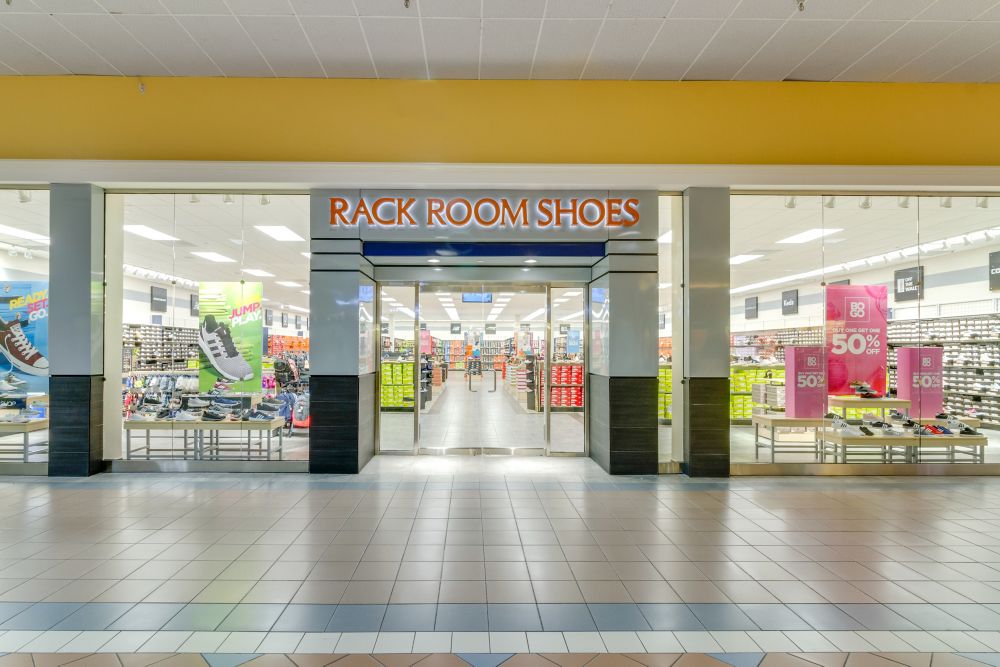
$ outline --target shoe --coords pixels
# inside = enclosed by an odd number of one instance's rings
[[[864,422],[874,422],[879,420],[878,416],[871,412],[863,413],[862,420]]]
[[[224,421],[228,415],[210,409],[205,411],[202,415],[202,420],[207,421]]]
[[[242,418],[243,421],[270,422],[276,417],[273,414],[259,411],[247,411]]]
[[[243,357],[233,341],[229,327],[218,323],[213,315],[207,315],[199,333],[199,345],[215,370],[226,379],[233,381],[242,381],[251,380],[254,376],[253,370],[250,365]]]
[[[225,383],[221,381],[217,381],[213,386],[213,391],[220,391],[218,392],[228,391],[232,390],[232,385]]]
[[[47,376],[49,372],[49,362],[26,336],[23,330],[21,322],[18,318],[5,323],[0,317],[0,352],[19,370],[30,375]]]
[[[0,391],[6,392],[9,391],[16,391],[17,387],[9,383],[4,380],[0,380]]]
[[[7,374],[7,375],[4,379],[6,383],[16,386],[23,386],[27,382],[19,378],[12,372]]]
[[[946,413],[940,413],[936,415],[935,414],[935,418],[945,420],[949,419],[949,415]]]
[[[903,432],[900,430],[893,427],[889,424],[883,424],[882,429],[883,435],[890,436],[902,436]]]
[[[186,422],[195,421],[199,421],[199,417],[185,410],[177,411],[173,417],[174,421]]]
[[[952,435],[953,433],[950,429],[940,426],[936,426],[938,427],[934,427],[943,435]]]
[[[870,390],[868,391],[862,392],[858,394],[859,397],[865,399],[876,399],[881,398],[881,395]]]
[[[979,433],[973,429],[967,426],[961,429],[960,435],[968,436],[979,435]]]
[[[967,427],[967,425],[956,418],[951,417],[947,419],[946,424],[948,428],[957,431]]]
[[[862,425],[859,429],[864,435],[868,436],[872,436],[875,434],[870,429]]]
[[[260,403],[257,407],[257,411],[265,411],[271,413],[277,413],[279,409],[278,407],[273,405],[264,403]]]
[[[155,416],[148,413],[136,412],[129,416],[129,421],[143,422],[146,421],[155,421]]]
[[[212,400],[212,404],[216,405],[225,406],[237,406],[241,402],[235,399],[219,397]]]
[[[208,407],[212,403],[202,399],[198,397],[192,397],[187,399],[187,403],[188,407],[195,408],[201,408]]]
[[[848,426],[841,430],[843,434],[854,437],[859,437],[865,435],[863,431],[859,428],[854,426]]]

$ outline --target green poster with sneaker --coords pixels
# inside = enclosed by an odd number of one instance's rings
[[[199,345],[201,349],[199,377],[200,392],[208,392],[214,389],[244,393],[259,393],[261,389],[261,369],[263,332],[262,283],[210,282],[199,284]]]

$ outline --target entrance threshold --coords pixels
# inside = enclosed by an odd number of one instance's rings
[[[828,464],[818,463],[732,463],[730,467],[730,476],[737,476],[991,476],[1000,475],[1000,463],[957,463],[846,463]]]
[[[162,459],[158,460],[136,460],[111,460],[110,472],[115,473],[268,473],[309,473],[309,462],[304,460],[284,461],[203,461]]]
[[[459,447],[439,448],[421,447],[419,451],[420,455],[450,456],[545,456],[544,448],[526,447],[519,447],[515,448],[505,447]]]

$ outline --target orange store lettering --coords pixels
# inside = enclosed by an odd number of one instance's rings
[[[523,227],[540,229],[567,227],[633,227],[640,219],[639,202],[637,198],[592,197],[517,199],[494,197],[468,198],[459,196],[450,198],[428,197],[330,198],[330,224],[334,226],[387,226],[463,227],[472,225],[487,228]]]

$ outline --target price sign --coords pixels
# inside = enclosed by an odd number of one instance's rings
[[[826,289],[827,368],[829,383],[829,392],[834,395],[848,395],[856,393],[850,383],[857,382],[867,383],[875,393],[885,396],[886,387],[887,286],[841,285],[828,285]]]
[[[943,349],[939,347],[903,347],[897,349],[897,367],[898,377],[897,386],[899,398],[912,401],[909,412],[911,417],[931,418],[943,411]]]

